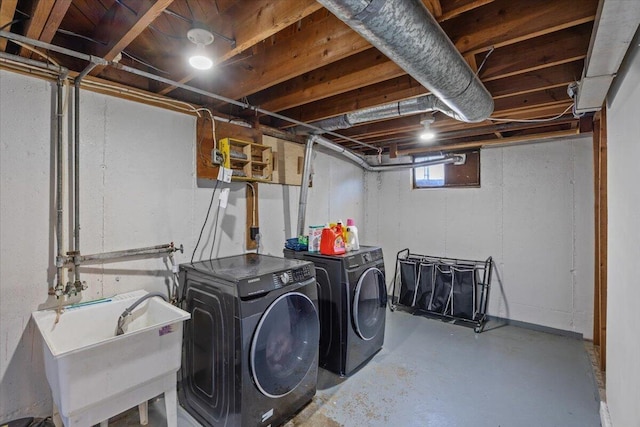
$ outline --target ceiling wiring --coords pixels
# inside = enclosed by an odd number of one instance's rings
[[[489,51],[488,51],[480,65],[475,73],[477,77],[481,71],[490,55],[495,51],[495,47],[493,45]]]
[[[120,52],[125,56],[134,61],[146,66],[150,68],[166,75],[170,75],[170,73],[166,71],[156,67],[146,62],[127,52],[125,51]]]
[[[573,108],[575,104],[571,103],[563,112],[553,117],[540,119],[514,119],[488,118],[487,120],[499,122],[503,122],[526,123],[539,123],[550,122],[556,120],[560,118]]]
[[[66,35],[80,38],[89,41],[93,43],[98,44],[105,46],[107,45],[107,43],[96,40],[90,37],[79,34],[68,30],[58,28],[56,32]]]

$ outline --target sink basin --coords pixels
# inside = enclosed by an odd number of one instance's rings
[[[183,322],[190,318],[190,314],[156,297],[145,300],[133,311],[122,335],[115,336],[117,320],[124,310],[148,292],[142,290],[118,295],[105,299],[66,307],[56,323],[56,310],[44,310],[31,313],[44,340],[43,346],[46,376],[50,385],[54,402],[65,426],[88,426],[96,424],[163,393],[167,402],[167,421],[172,425],[171,419],[176,410],[175,401],[176,373],[180,366]]]

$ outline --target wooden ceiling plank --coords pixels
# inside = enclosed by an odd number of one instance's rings
[[[174,0],[160,0],[156,1],[148,0],[139,0],[135,2],[131,1],[126,7],[117,2],[113,3],[112,7],[107,11],[94,31],[92,38],[99,41],[103,41],[107,43],[105,46],[98,44],[94,45],[95,49],[94,54],[109,61],[113,60],[119,54],[153,22]],[[90,74],[94,76],[100,74],[104,67],[98,66]],[[128,7],[134,9],[135,13],[128,9]]]
[[[502,132],[544,127],[553,124],[566,124],[578,121],[575,117],[569,115],[552,121],[540,122],[530,122],[526,123],[494,121],[488,120],[481,123],[468,124],[461,122],[453,122],[444,126],[433,126],[434,131],[438,134],[438,141],[467,137],[474,137]],[[355,126],[351,128],[337,131],[339,134],[363,141],[378,141],[382,139],[386,141],[391,139],[402,138],[405,134],[414,139],[421,128],[419,121],[420,115],[409,116]],[[567,107],[562,103],[560,109],[552,97],[546,100],[546,107],[556,108],[560,113]],[[331,138],[338,143],[345,142],[343,138]],[[511,114],[515,113],[519,110],[512,107]],[[445,117],[439,114],[440,118]]]
[[[497,0],[490,4],[442,23],[443,28],[459,50],[463,53],[480,52],[492,46],[496,48],[554,32],[566,28],[593,21],[595,17],[598,0],[583,0],[580,8],[575,6],[575,0],[540,0],[533,2],[529,0]]]
[[[270,111],[280,111],[292,108],[302,104],[316,101],[373,84],[392,79],[406,74],[401,68],[387,58],[375,48],[372,48],[325,67],[319,68],[310,72],[267,89],[250,98],[250,102]]]
[[[240,13],[225,17],[233,22],[233,31],[237,46],[231,48],[227,45],[226,51],[218,53],[220,62],[226,61],[239,53],[277,33],[289,26],[321,9],[321,5],[316,0],[280,0],[275,2],[271,0],[261,0],[250,8],[241,2],[236,3]]]
[[[55,0],[37,0],[33,2],[29,15],[30,17],[26,24],[26,28],[24,32],[25,37],[37,40],[39,39],[46,24],[50,13],[55,3]],[[20,55],[23,56],[30,57],[32,53],[31,51],[21,46],[20,51]]]
[[[536,70],[501,79],[485,82],[485,86],[495,99],[507,96],[539,90],[545,88],[556,87],[562,85],[566,85],[580,79],[583,67],[583,60],[573,62]]]
[[[2,0],[0,3],[0,26],[4,26],[13,20],[14,18],[17,5],[17,0]],[[0,50],[5,52],[7,43],[7,39],[3,38],[0,38]],[[10,31],[10,27],[6,27],[4,31]]]
[[[231,99],[238,99],[318,68],[370,48],[370,44],[332,14],[323,19],[303,28],[297,35],[277,44],[267,51],[255,55],[237,66],[225,68],[226,76],[219,81],[224,80],[225,88],[217,87],[214,81],[211,90]]]
[[[536,73],[546,74],[545,68],[566,64],[572,68],[575,62],[583,59],[589,44],[590,25],[584,24],[579,26],[509,46],[496,49],[488,59],[480,74],[490,92],[494,93],[490,82],[504,78],[513,77],[509,84],[517,82],[517,76],[523,73]],[[396,87],[396,80],[376,84],[314,102],[294,111],[285,109],[284,114],[302,121],[312,121],[334,116],[358,109],[372,106],[381,103],[395,102],[413,96],[425,95],[428,91],[408,76],[404,76],[416,85],[410,91],[411,95],[406,91]],[[508,88],[496,81],[500,97],[507,96]],[[522,87],[516,86],[515,92],[522,91]],[[557,87],[552,84],[548,87]]]
[[[236,41],[235,48],[226,43],[216,45],[218,48],[214,60],[219,63],[230,59],[257,44],[267,39],[283,29],[321,9],[321,5],[316,0],[281,0],[274,2],[270,0],[262,0],[256,3],[257,10],[240,4],[239,12],[235,14],[226,14],[218,18],[219,22],[233,22],[233,35]],[[199,74],[191,73],[178,81],[184,85],[193,79]],[[171,92],[176,87],[167,87],[159,93],[164,94]],[[218,28],[218,22],[210,22],[211,28]]]
[[[427,93],[427,90],[411,77],[407,75],[401,77],[369,86],[365,88],[352,91],[331,97],[324,100],[311,103],[282,112],[283,115],[305,122],[310,122],[342,114],[348,111],[352,111],[373,106],[410,98]]]
[[[432,15],[437,19],[441,16],[443,12],[440,0],[422,0],[422,2]]]
[[[464,58],[473,72],[477,74],[478,69],[478,65],[476,61],[476,57],[475,54],[470,53],[464,55]]]
[[[483,140],[453,144],[416,148],[408,150],[398,150],[398,156],[411,155],[438,152],[445,152],[465,150],[485,147],[537,141],[552,139],[562,138],[580,133],[574,129],[569,130],[565,130],[553,132],[533,134],[514,137],[508,137],[501,139],[495,139]]]
[[[59,28],[61,23],[69,8],[71,4],[72,0],[56,0],[43,30],[40,37],[40,40],[47,43],[51,42],[56,34],[56,32]]]
[[[587,23],[578,26],[569,28],[556,32],[510,45],[498,48],[490,55],[481,71],[480,76],[483,82],[518,74],[529,71],[585,58],[589,43],[592,25]]]
[[[566,87],[562,86],[556,88],[548,89],[502,98],[495,100],[495,110],[500,112],[518,109],[527,109],[536,106],[544,105],[561,102],[562,103],[571,102],[571,99],[567,96]]]
[[[440,16],[436,16],[437,20],[441,22],[454,18],[464,13],[488,4],[493,2],[495,0],[473,0],[471,1],[462,2],[458,1],[454,1],[450,8],[442,13]]]

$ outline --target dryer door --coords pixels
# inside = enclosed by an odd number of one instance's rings
[[[252,341],[250,355],[251,368],[254,381],[259,390],[267,396],[274,398],[286,395],[299,385],[316,361],[319,338],[319,323],[317,310],[311,299],[302,293],[290,292],[280,296],[265,310],[256,328]]]
[[[381,270],[375,267],[372,267],[365,270],[358,279],[355,291],[352,310],[355,329],[358,335],[363,339],[368,341],[374,338],[379,332],[384,325],[386,304],[387,299],[385,281],[384,275]]]

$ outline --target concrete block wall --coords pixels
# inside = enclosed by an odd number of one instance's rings
[[[365,185],[365,223],[362,240],[383,244],[388,281],[392,282],[396,253],[406,247],[416,254],[483,260],[492,255],[497,267],[493,277],[488,312],[492,315],[582,334],[586,338],[592,337],[593,287],[593,177],[591,136],[509,147],[481,150],[481,188],[412,189],[411,170],[367,174]]]
[[[81,252],[87,254],[149,246],[172,242],[185,245],[185,254],[176,254],[177,263],[189,261],[208,208],[213,188],[211,182],[198,182],[195,175],[195,117],[83,90],[81,94]],[[0,421],[29,416],[45,416],[51,412],[51,397],[45,376],[39,334],[30,320],[31,311],[56,306],[58,302],[46,294],[56,275],[53,264],[56,248],[53,227],[55,223],[53,139],[55,135],[55,84],[0,69]],[[345,217],[363,218],[363,170],[333,155],[317,152],[314,159],[315,177],[309,194],[308,223],[322,223]],[[83,266],[81,279],[89,285],[81,299],[89,300],[142,288],[151,291],[166,291],[171,287],[170,264],[167,258],[145,259]],[[261,253],[281,255],[285,238],[296,236],[299,187],[259,183],[260,227],[263,238]],[[233,255],[245,253],[246,184],[235,182],[225,186],[231,189],[227,208],[220,211],[215,246],[212,246],[218,192],[195,259]],[[69,140],[68,127],[74,121],[67,115],[64,120],[65,146]],[[71,236],[67,226],[65,233],[65,248]]]

